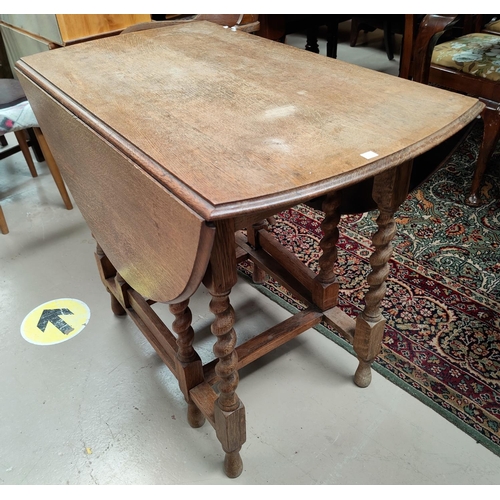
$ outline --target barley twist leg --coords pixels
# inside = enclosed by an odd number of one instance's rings
[[[385,319],[382,314],[381,304],[386,292],[386,282],[390,269],[389,263],[393,250],[392,241],[396,233],[396,224],[394,220],[394,214],[407,195],[409,188],[412,166],[412,162],[408,161],[375,177],[374,182],[372,196],[378,207],[379,213],[377,220],[378,229],[372,237],[372,242],[375,250],[370,259],[371,271],[367,278],[369,289],[365,297],[365,308],[357,318],[354,339],[354,348],[359,360],[359,365],[354,378],[355,383],[361,387],[367,387],[371,381],[371,364],[380,351],[385,327]]]
[[[337,248],[337,244],[339,237],[338,225],[340,221],[340,213],[339,209],[340,203],[340,198],[337,193],[332,193],[327,196],[324,201],[322,207],[325,217],[321,225],[324,235],[319,245],[323,252],[319,260],[319,271],[317,279],[322,283],[331,283],[335,281],[334,265],[337,261],[338,255]]]
[[[319,271],[315,278],[312,290],[312,294],[313,302],[324,311],[337,305],[339,287],[334,270],[334,267],[338,259],[337,244],[339,237],[338,225],[340,220],[340,197],[336,191],[327,195],[322,204],[322,209],[325,215],[321,225],[323,232],[323,237],[319,244],[322,253],[318,261]]]
[[[237,369],[236,336],[233,326],[235,319],[234,312],[229,300],[229,292],[224,293],[212,293],[212,299],[210,303],[210,310],[216,316],[210,331],[217,337],[213,350],[218,360],[215,370],[216,374],[219,378],[219,389],[220,393],[214,409],[216,433],[226,454],[224,462],[225,471],[228,477],[237,477],[242,473],[243,466],[239,451],[246,437],[245,432],[245,421],[244,408],[235,391],[239,381],[239,377]]]
[[[192,313],[188,306],[190,300],[185,300],[179,303],[169,305],[169,310],[176,317],[171,326],[173,330],[177,335],[177,343],[178,349],[176,354],[178,363],[179,383],[180,387],[183,392],[188,405],[187,416],[187,420],[191,427],[197,428],[202,426],[205,421],[205,417],[192,400],[189,394],[190,389],[203,381],[203,372],[200,358],[193,347],[194,331],[191,325],[192,321]]]
[[[106,280],[112,278],[116,279],[117,274],[116,270],[107,257],[104,252],[100,245],[96,241],[96,247],[95,256],[101,278],[101,279],[106,286]],[[125,310],[113,293],[106,287],[110,294],[111,302],[111,308],[113,313],[118,316],[122,316],[126,314]]]

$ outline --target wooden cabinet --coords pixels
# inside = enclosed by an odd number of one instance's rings
[[[0,30],[6,50],[11,68],[13,68],[16,61],[22,57],[55,48],[85,41],[95,38],[116,34],[127,27],[138,23],[151,21],[151,14],[0,14]]]

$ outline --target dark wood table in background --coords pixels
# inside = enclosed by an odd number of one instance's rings
[[[95,41],[23,58],[17,65],[18,75],[70,190],[98,244],[96,255],[101,279],[111,295],[113,312],[130,315],[178,380],[188,406],[188,422],[195,428],[207,420],[213,425],[224,450],[226,475],[236,477],[243,471],[240,450],[246,438],[245,409],[236,392],[239,369],[324,320],[352,342],[360,363],[354,381],[363,388],[371,382],[370,365],[379,352],[385,323],[381,307],[396,226],[393,215],[411,187],[412,160],[453,137],[478,115],[482,106],[476,100],[379,73],[206,22],[192,24],[137,32]],[[255,280],[262,280],[267,271],[306,303],[308,308],[238,347],[229,292],[237,281],[237,262],[250,258],[256,265]],[[364,311],[355,319],[345,315],[337,305],[339,285],[335,277],[337,226],[342,212],[378,207],[379,211]],[[300,202],[321,203],[325,216],[317,276],[265,230],[268,217]],[[215,359],[204,366],[194,349],[189,298],[203,282],[211,294]],[[170,332],[149,305],[155,302],[168,303],[176,319]],[[336,397],[334,386],[326,397]]]

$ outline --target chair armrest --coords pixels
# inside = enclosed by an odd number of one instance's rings
[[[413,59],[413,80],[422,83],[427,84],[429,79],[429,75],[432,53],[439,39],[443,34],[454,26],[460,18],[460,15],[449,15],[427,14],[420,24],[414,46]]]

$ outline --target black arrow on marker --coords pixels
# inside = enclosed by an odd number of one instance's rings
[[[44,333],[49,322],[53,324],[59,331],[66,335],[75,330],[63,320],[60,316],[63,315],[74,315],[70,310],[66,308],[61,309],[52,309],[43,311],[37,326]]]

